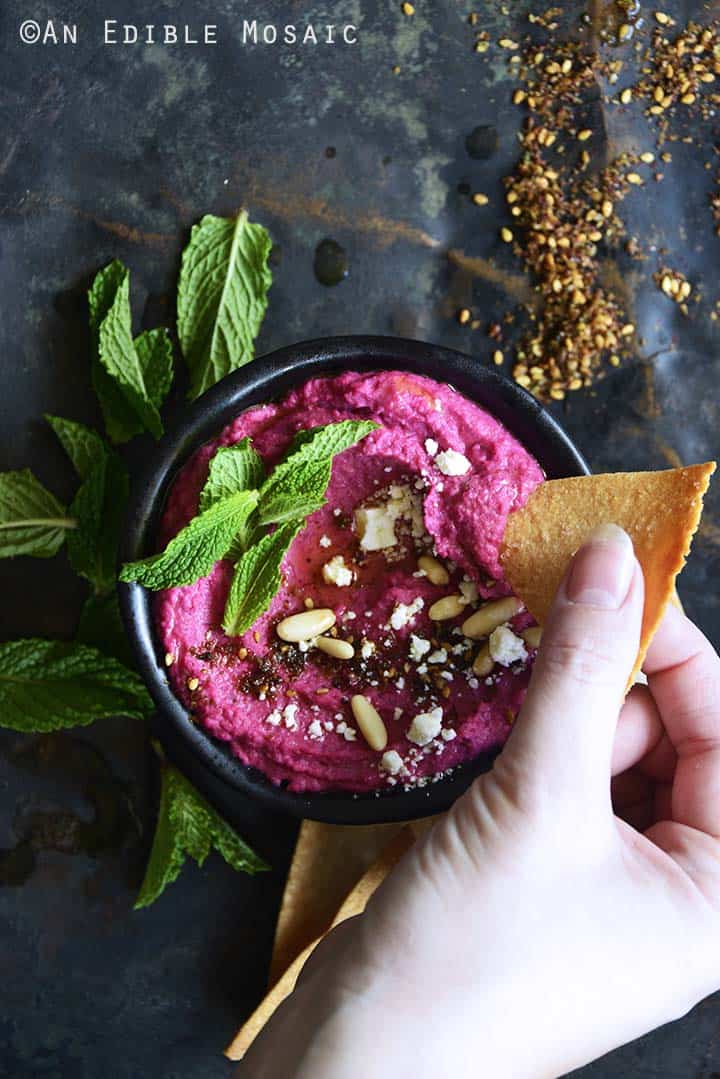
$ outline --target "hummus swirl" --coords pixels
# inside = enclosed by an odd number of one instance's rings
[[[466,639],[459,628],[483,600],[508,595],[498,556],[508,514],[523,504],[543,476],[539,465],[495,418],[447,386],[413,374],[387,371],[310,380],[279,403],[248,409],[193,455],[172,486],[162,519],[160,540],[165,543],[197,513],[199,494],[216,450],[249,435],[269,470],[279,461],[296,432],[347,419],[374,419],[380,427],[334,460],[326,505],[311,516],[283,562],[283,584],[268,610],[242,638],[229,638],[220,627],[233,567],[225,560],[198,582],[157,594],[156,620],[173,690],[204,728],[227,743],[240,760],[294,791],[367,791],[394,785],[423,786],[482,751],[503,744],[526,690],[533,655],[519,636],[533,621],[523,610],[507,623],[492,672],[482,678],[472,673],[479,642]],[[312,607],[332,609],[337,619],[331,634],[352,644],[355,657],[345,660],[324,653],[311,642],[285,643],[275,633],[279,620]],[[349,702],[354,693],[366,695],[383,719],[389,740],[383,754],[371,749],[358,729]],[[438,598],[459,595],[463,610],[454,618],[434,622],[427,613]],[[448,583],[434,584],[417,564],[422,555],[433,555],[447,571]]]

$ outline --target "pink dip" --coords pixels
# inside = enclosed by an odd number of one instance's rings
[[[283,566],[285,584],[267,612],[243,638],[228,638],[220,627],[233,566],[224,560],[202,581],[157,595],[157,624],[164,651],[174,657],[167,673],[174,692],[213,736],[226,741],[241,760],[295,791],[347,790],[366,791],[399,784],[421,786],[506,739],[527,687],[532,654],[479,680],[470,671],[479,643],[466,641],[458,628],[477,604],[469,582],[475,583],[480,599],[506,595],[498,554],[508,512],[522,505],[543,476],[539,465],[497,420],[450,388],[428,379],[394,371],[311,380],[279,403],[251,408],[193,455],[172,487],[161,525],[163,545],[197,513],[199,495],[215,450],[249,435],[268,468],[278,462],[296,431],[351,418],[372,418],[383,426],[335,459],[325,507],[314,513],[293,544]],[[274,629],[280,619],[302,610],[307,597],[337,614],[337,635],[354,643],[355,659],[344,661],[279,641]],[[415,538],[409,520],[400,517],[394,526],[399,543],[383,550],[363,551],[353,514],[361,503],[384,504],[391,486],[410,493],[425,516],[415,520]],[[349,701],[354,693],[364,693],[380,712],[388,732],[388,747],[401,758],[402,768],[392,774],[382,756],[367,745],[354,722]],[[442,732],[425,746],[418,745],[406,737],[414,716],[442,708]],[[471,601],[459,618],[431,623],[427,611],[439,597],[457,592],[461,585]],[[452,575],[448,585],[436,586],[418,572],[417,555],[434,551]],[[339,554],[354,574],[352,585],[326,584],[322,567]],[[412,635],[431,644],[424,656],[411,656]],[[465,474],[447,474],[465,466],[461,460],[442,456],[450,448],[471,463]],[[510,624],[518,632],[533,622],[523,611]],[[187,686],[193,678],[200,683],[192,693]]]

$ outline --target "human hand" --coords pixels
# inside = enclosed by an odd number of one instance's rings
[[[494,766],[410,852],[375,895],[364,915],[332,932],[307,964],[299,985],[245,1059],[242,1075],[340,1079],[446,1075],[522,1079],[560,1075],[688,1010],[720,984],[720,661],[704,637],[680,612],[670,607],[644,663],[649,686],[636,686],[621,704],[638,645],[643,591],[642,575],[625,532],[608,526],[576,555],[549,617],[527,697],[509,742]]]

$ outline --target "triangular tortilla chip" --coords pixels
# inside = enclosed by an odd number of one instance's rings
[[[226,1050],[225,1055],[232,1061],[240,1060],[278,1007],[292,991],[306,961],[322,937],[313,941],[301,952],[242,1027]],[[367,902],[400,858],[413,844],[415,837],[411,828],[403,827],[388,844],[379,859],[369,868],[346,898],[332,921],[333,926],[364,911]]]
[[[640,669],[666,605],[675,595],[675,579],[683,566],[700,519],[703,497],[716,464],[712,462],[678,469],[655,472],[616,473],[546,481],[535,489],[524,507],[510,514],[504,535],[501,559],[506,579],[533,617],[542,625],[572,555],[600,523],[619,524],[630,536],[645,577],[645,598],[640,645],[631,680]]]
[[[403,825],[397,824],[358,826],[340,826],[305,820],[301,826],[286,883],[276,929],[270,971],[269,982],[272,986],[306,946],[326,932],[343,901]]]

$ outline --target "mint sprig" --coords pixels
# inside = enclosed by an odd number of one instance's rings
[[[257,505],[257,491],[240,491],[212,504],[209,508],[190,521],[169,543],[162,553],[124,565],[120,574],[121,582],[137,581],[152,591],[191,584],[210,573],[218,561],[225,557]]]
[[[222,623],[227,634],[238,635],[246,631],[268,607],[281,585],[281,564],[290,546],[311,513],[324,505],[334,457],[364,438],[379,425],[371,421],[348,421],[299,432],[283,459],[257,489],[248,490],[246,484],[262,478],[263,464],[247,438],[233,447],[220,449],[211,463],[208,478],[200,496],[200,513],[169,542],[164,552],[123,566],[119,577],[123,582],[136,581],[153,590],[187,585],[208,574],[219,559],[230,556],[236,563]],[[271,533],[266,530],[268,525],[278,525]]]
[[[0,644],[0,714],[3,726],[20,731],[46,732],[90,723],[99,718],[120,715],[141,719],[151,712],[152,702],[140,678],[116,660],[82,644],[30,638]]]
[[[165,327],[146,331],[132,340],[132,319],[129,300],[129,272],[121,262],[115,260],[97,273],[88,294],[91,337],[93,342],[92,378],[94,387],[100,402],[108,436],[112,442],[124,442],[146,429],[158,437],[163,433],[159,410],[170,387],[173,375],[172,346]]]
[[[178,877],[187,856],[192,857],[201,867],[213,847],[235,870],[253,873],[266,870],[270,867],[250,849],[237,834],[174,767],[164,762],[161,769],[161,790],[159,810],[154,839],[144,879],[135,904],[135,909],[146,907],[155,901],[168,885]]]
[[[77,522],[58,499],[40,483],[29,469],[0,473],[0,558],[28,555],[46,558],[54,556],[62,545],[70,531],[77,528]]]
[[[181,348],[191,375],[190,397],[195,398],[229,373],[254,359],[254,343],[267,307],[267,295],[272,280],[267,261],[271,246],[270,236],[262,226],[251,222],[244,210],[234,220],[207,215],[193,227],[189,243],[183,252],[177,299],[177,327]]]

